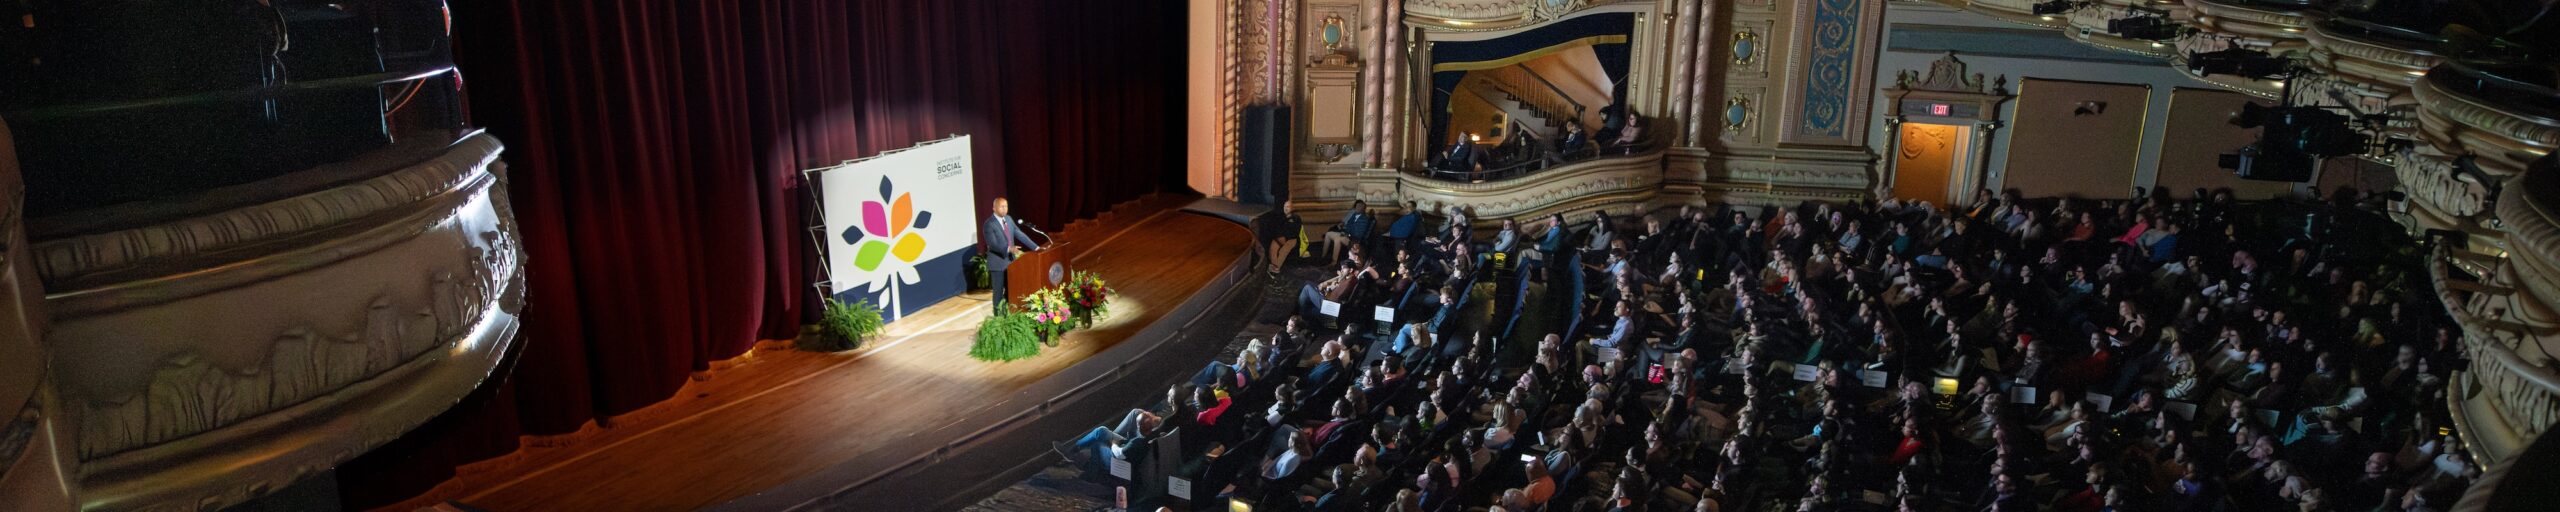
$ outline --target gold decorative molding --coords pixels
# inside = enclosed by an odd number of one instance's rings
[[[36,263],[45,280],[53,289],[78,289],[94,283],[93,277],[142,266],[232,250],[325,229],[350,220],[383,213],[449,191],[493,161],[500,147],[493,137],[482,134],[463,138],[438,156],[375,179],[268,203],[145,227],[40,241],[34,244]]]
[[[523,296],[522,256],[506,199],[499,144],[477,134],[437,158],[348,185],[209,216],[52,241],[55,254],[96,255],[112,251],[91,244],[123,240],[165,240],[212,224],[265,222],[266,230],[234,232],[196,244],[131,247],[118,259],[65,256],[57,262],[68,285],[46,298],[54,316],[47,340],[65,415],[77,425],[83,507],[106,510],[192,510],[238,503],[272,491],[378,446],[445,410],[487,377],[512,341]]]
[[[2183,3],[2192,13],[2191,25],[2204,30],[2262,37],[2271,40],[2300,40],[2312,23],[2312,14],[2301,11],[2282,10],[2216,0],[2188,0]]]
[[[2407,90],[2444,58],[2432,49],[2393,44],[2406,41],[2387,41],[2347,32],[2350,28],[2340,20],[2313,24],[2304,36],[2313,54],[2309,60],[2323,72],[2351,77],[2357,82],[2375,86],[2382,96],[2390,96]]]
[[[1643,0],[1402,0],[1407,24],[1441,32],[1481,32],[1507,30],[1534,25],[1565,17],[1595,8],[1623,4],[1637,4],[1650,3]]]
[[[2120,5],[2099,4],[2073,11],[2063,19],[2067,25],[2062,32],[2068,38],[2097,47],[2145,56],[2166,58],[2172,55],[2170,42],[2131,39],[2117,36],[2108,31],[2109,22],[2116,20],[2148,16],[2166,16],[2158,10],[2136,8]]]
[[[2421,133],[2424,139],[2441,147],[2449,154],[2476,154],[2485,169],[2495,168],[2519,171],[2530,162],[2560,146],[2560,121],[2500,108],[2487,101],[2448,90],[2437,83],[2436,73],[2452,74],[2461,73],[2441,66],[2431,72],[2430,79],[2420,81],[2411,89],[2419,104]]]
[[[2487,184],[2478,183],[2472,178],[2459,175],[2451,161],[2440,156],[2413,153],[2399,156],[2394,167],[2395,175],[2403,191],[2409,194],[2417,204],[2450,218],[2466,219],[2483,214],[2489,201]]]
[[[2037,2],[2033,0],[1918,0],[1920,1],[1971,12],[1998,20],[2015,24],[2044,28],[2061,28],[2067,25],[2060,17],[2033,14],[2032,5]]]
[[[1590,160],[1558,167],[1511,180],[1477,183],[1442,181],[1414,175],[1400,175],[1402,199],[1433,205],[1464,205],[1471,208],[1477,219],[1524,218],[1559,212],[1577,212],[1605,206],[1650,201],[1662,180],[1663,150],[1658,148],[1638,155]]]

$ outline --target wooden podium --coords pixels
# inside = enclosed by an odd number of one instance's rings
[[[1058,242],[1036,251],[1026,251],[1008,267],[1006,282],[1008,296],[1004,299],[1015,304],[1028,295],[1065,279],[1069,271],[1068,264],[1072,258],[1068,242]]]

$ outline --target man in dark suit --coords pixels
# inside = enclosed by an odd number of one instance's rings
[[[981,238],[993,293],[992,303],[997,311],[1001,312],[1008,301],[1007,275],[1010,264],[1026,251],[1035,251],[1040,248],[1009,215],[1009,200],[1000,197],[993,201],[991,216],[984,221]]]
[[[1581,154],[1590,142],[1590,137],[1582,128],[1579,122],[1567,122],[1566,132],[1557,149],[1562,159],[1568,161],[1580,158]]]
[[[1459,173],[1471,173],[1475,171],[1479,159],[1477,149],[1474,144],[1477,138],[1474,134],[1462,132],[1456,137],[1451,146],[1442,156],[1442,168],[1450,172]]]

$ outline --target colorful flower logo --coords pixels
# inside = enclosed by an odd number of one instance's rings
[[[902,317],[904,309],[900,291],[902,286],[919,284],[918,260],[925,255],[928,244],[924,231],[933,221],[932,212],[917,210],[912,194],[896,190],[892,181],[884,176],[880,182],[878,199],[861,202],[860,215],[856,226],[845,229],[840,235],[853,252],[853,265],[859,272],[852,276],[836,276],[837,279],[852,279],[874,296],[870,300],[892,314],[892,319]]]
[[[931,224],[932,213],[916,211],[911,194],[895,192],[892,181],[883,176],[880,186],[880,200],[864,201],[859,226],[845,230],[842,235],[848,244],[856,247],[855,267],[867,272],[877,270],[886,258],[895,257],[901,263],[913,264],[924,252],[927,244],[920,232]]]

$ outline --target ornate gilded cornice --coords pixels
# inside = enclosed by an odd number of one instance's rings
[[[318,231],[355,219],[375,215],[454,190],[466,179],[486,178],[478,172],[495,159],[500,147],[494,138],[481,133],[463,139],[439,156],[378,178],[277,201],[173,222],[132,229],[40,241],[34,244],[36,264],[51,290],[80,289],[101,280],[115,281],[114,272],[163,263],[187,266],[185,260],[258,245]]]
[[[2341,19],[2333,19],[2313,24],[2304,37],[2313,51],[2311,62],[2326,73],[2351,76],[2361,82],[2380,86],[2392,93],[2405,91],[2431,68],[2443,61],[2443,57],[2435,52],[2435,42],[2410,39],[2387,39],[2374,37],[2371,31],[2387,28]],[[2412,33],[2410,37],[2430,37]]]
[[[2489,99],[2473,97],[2447,84],[2475,72],[2464,66],[2449,63],[2433,69],[2426,79],[2418,81],[2412,89],[2420,107],[2422,134],[2425,140],[2444,148],[2448,154],[2473,154],[2483,159],[2483,170],[2518,170],[2560,145],[2560,121],[2518,108],[2504,107]]]
[[[2228,0],[2187,0],[2184,5],[2192,11],[2191,25],[2204,30],[2229,34],[2254,36],[2277,42],[2301,40],[2314,19],[2315,13],[2254,3]]]
[[[1554,213],[1580,212],[1609,206],[1650,201],[1655,196],[1664,177],[1662,166],[1664,151],[1658,147],[1642,154],[1577,162],[1511,180],[1475,183],[1445,181],[1407,174],[1400,177],[1403,198],[1427,205],[1462,205],[1471,208],[1477,220],[1486,221],[1504,218],[1525,218]]]
[[[1971,12],[2005,22],[2042,28],[2064,28],[2069,24],[2059,16],[2039,15],[2032,14],[2031,6],[2036,2],[2029,0],[1918,0],[1925,2]]]
[[[1529,26],[1569,16],[1592,8],[1621,4],[1641,4],[1643,0],[1404,0],[1405,24],[1442,32],[1474,32],[1507,30]]]
[[[52,241],[64,285],[46,298],[54,317],[47,340],[63,411],[75,426],[84,508],[109,510],[191,510],[229,506],[274,491],[389,441],[448,408],[487,377],[513,340],[525,282],[496,141],[476,135],[428,161],[342,186],[210,215]],[[138,248],[125,241],[159,241]]]
[[[2155,9],[2139,8],[2126,5],[2100,4],[2076,10],[2063,19],[2069,26],[2062,31],[2066,37],[2097,47],[2152,57],[2168,57],[2172,54],[2169,43],[2157,41],[2130,39],[2116,36],[2108,31],[2109,22],[2120,19],[2165,15]]]

